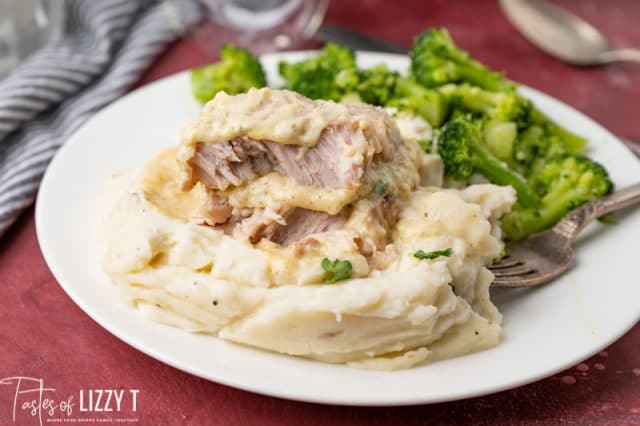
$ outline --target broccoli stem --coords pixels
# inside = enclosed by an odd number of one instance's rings
[[[517,127],[515,123],[511,122],[490,123],[485,124],[484,132],[485,140],[489,151],[501,160],[509,162],[513,157],[513,153],[514,143],[517,137]]]
[[[395,88],[395,98],[391,99],[386,105],[398,108],[400,110],[408,110],[423,117],[426,120],[434,127],[439,127],[445,119],[448,113],[448,104],[444,97],[438,92],[433,90],[428,89],[409,78],[399,78],[396,83]]]
[[[574,133],[568,130],[549,119],[546,115],[536,108],[533,108],[531,114],[531,122],[544,126],[548,135],[557,137],[562,141],[563,141],[568,153],[573,154],[579,154],[583,152],[587,142],[585,138]]]
[[[442,93],[453,98],[457,98],[465,109],[478,113],[488,114],[493,110],[498,103],[501,93],[491,92],[476,86],[449,84],[439,88]]]
[[[488,91],[499,92],[507,92],[512,91],[514,87],[514,83],[506,79],[500,74],[491,71],[479,62],[466,55],[460,55],[456,58],[458,61],[456,70],[461,78],[461,82],[470,82]]]
[[[502,227],[506,235],[510,241],[519,241],[529,236],[547,229],[553,226],[566,215],[577,195],[571,191],[563,193],[558,193],[556,192],[545,197],[540,206],[535,208],[516,209],[505,216],[502,221]]]
[[[511,185],[516,191],[518,197],[518,201],[522,206],[529,207],[536,205],[539,201],[537,194],[532,190],[523,177],[508,168],[505,163],[501,162],[485,149],[475,144],[471,144],[476,154],[475,167],[491,182],[500,185]]]
[[[567,150],[570,154],[579,154],[583,152],[587,142],[588,141],[584,138],[571,132],[555,123],[556,122],[548,121],[547,127],[549,135],[558,137],[565,142],[565,146]]]

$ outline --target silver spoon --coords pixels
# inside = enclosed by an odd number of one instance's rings
[[[541,49],[551,55],[567,62],[578,65],[598,65],[618,61],[635,61],[640,62],[640,49],[628,48],[611,49],[607,41],[599,31],[587,22],[567,11],[545,0],[500,0],[500,5],[507,16],[514,25],[524,36]]]

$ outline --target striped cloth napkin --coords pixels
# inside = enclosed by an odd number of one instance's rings
[[[137,80],[154,59],[172,41],[179,37],[199,21],[202,12],[198,0],[67,0],[66,31],[63,39],[38,51],[0,82],[0,238],[22,211],[33,203],[45,169],[56,151],[74,131],[96,112],[126,92]]]

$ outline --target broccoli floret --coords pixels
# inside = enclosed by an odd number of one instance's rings
[[[477,121],[467,117],[462,117],[452,120],[444,126],[437,138],[437,150],[443,160],[445,171],[445,175],[450,176],[455,180],[466,181],[476,172],[486,177],[490,182],[500,185],[510,185],[516,190],[519,203],[525,206],[533,206],[539,202],[539,198],[529,186],[523,177],[509,168],[492,154],[488,150],[484,144],[481,126]]]
[[[385,105],[393,95],[399,74],[396,72],[388,70],[385,65],[381,64],[368,69],[346,69],[339,71],[335,78],[335,85],[344,93],[342,97],[350,97],[356,94],[361,101],[369,104],[378,105]]]
[[[532,102],[521,96],[516,91],[498,92],[494,92],[483,89],[479,87],[466,84],[460,85],[445,85],[439,90],[448,97],[455,106],[464,110],[481,115],[490,121],[501,122],[511,122],[515,123],[519,130],[528,126],[530,122],[529,118],[532,108]]]
[[[522,165],[524,170],[527,170],[535,158],[544,157],[549,147],[549,140],[542,126],[535,124],[521,132],[516,141],[514,147],[513,158],[518,164]]]
[[[558,138],[562,143],[570,154],[580,154],[584,151],[587,141],[586,139],[569,131],[551,120],[543,113],[534,107],[531,112],[531,121],[534,123],[543,127],[547,135]]]
[[[564,157],[572,153],[563,140],[555,136],[550,136],[542,125],[534,124],[522,132],[521,132],[515,143],[513,158],[518,168],[529,181],[534,181],[535,178],[546,165],[556,159]],[[533,185],[535,190],[535,184],[531,184]]]
[[[529,180],[536,176],[548,163],[555,159],[570,155],[582,154],[586,143],[586,139],[567,130],[552,121],[535,108],[531,110],[530,118],[531,124],[519,136],[515,143],[513,158],[518,167]]]
[[[519,170],[531,183],[534,189],[540,190],[535,183],[536,177],[544,168],[548,164],[560,158],[564,158],[568,155],[576,155],[582,153],[586,144],[586,139],[567,130],[552,121],[537,109],[532,108],[530,115],[530,125],[519,133],[514,145],[513,156],[513,163],[510,163],[511,167]]]
[[[428,87],[436,87],[450,83],[469,83],[492,91],[506,91],[513,90],[514,84],[505,79],[499,74],[491,71],[480,63],[472,59],[468,53],[456,46],[446,29],[437,28],[426,31],[417,37],[410,53],[411,63],[411,72],[418,82]]]
[[[328,99],[338,101],[344,94],[344,90],[336,85],[336,76],[343,70],[356,69],[355,56],[352,49],[328,42],[318,55],[296,63],[291,63],[283,61],[279,63],[279,72],[286,82],[288,88],[313,99]]]
[[[408,111],[420,116],[430,123],[434,127],[439,127],[444,121],[448,114],[448,103],[444,96],[438,92],[424,87],[417,83],[413,78],[401,77],[396,80],[394,97],[387,102],[385,106],[397,108],[400,111]]]
[[[466,84],[458,85],[449,84],[440,88],[441,92],[446,95],[454,110],[466,113],[471,113],[482,119],[486,145],[495,156],[513,166],[513,158],[514,146],[519,130],[526,128],[529,124],[529,118],[532,107],[531,102],[514,91],[500,92],[494,92]]]
[[[249,51],[226,43],[221,48],[220,52],[221,58],[220,62],[208,65],[191,70],[191,84],[193,97],[201,102],[205,102],[213,98],[217,92],[224,91],[230,94],[242,93],[253,87],[259,88],[266,86],[265,74],[259,61]]]
[[[507,238],[511,241],[518,241],[528,236],[551,227],[570,211],[590,201],[608,194],[612,191],[614,186],[605,168],[598,163],[584,156],[569,155],[562,158],[558,158],[546,164],[536,177],[534,184],[542,189],[544,194],[539,205],[529,208],[518,206],[504,217],[502,223],[502,228]]]

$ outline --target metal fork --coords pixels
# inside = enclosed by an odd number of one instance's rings
[[[501,287],[526,287],[539,285],[549,282],[563,274],[575,265],[575,257],[573,246],[574,242],[579,233],[590,223],[597,218],[605,214],[640,203],[640,182],[610,195],[587,204],[569,213],[551,229],[532,236],[525,240],[508,247],[508,255],[488,267],[496,277],[492,286]]]

